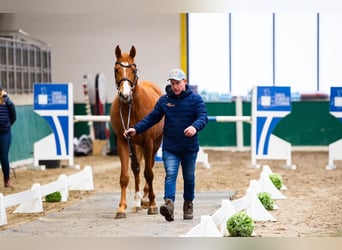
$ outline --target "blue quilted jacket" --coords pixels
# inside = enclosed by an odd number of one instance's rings
[[[195,127],[198,132],[202,130],[208,122],[207,113],[204,102],[198,94],[194,94],[187,83],[186,88],[178,97],[173,93],[170,85],[166,85],[166,94],[160,97],[152,111],[141,121],[134,126],[137,134],[143,133],[143,132],[157,123],[165,116],[165,122],[163,132],[163,150],[166,150],[177,153],[193,151],[198,151],[199,149],[198,133],[197,133],[192,137],[188,137],[184,135],[184,129],[191,125]]]
[[[16,112],[15,107],[13,103],[7,95],[6,97],[2,97],[4,98],[4,102],[2,103],[0,103],[0,134],[3,134],[9,132],[11,129],[11,125],[15,122],[16,118]]]

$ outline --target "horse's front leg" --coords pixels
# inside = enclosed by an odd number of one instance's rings
[[[133,172],[134,176],[135,183],[135,187],[134,202],[132,210],[134,212],[138,212],[142,210],[141,204],[142,196],[140,190],[140,156],[138,156],[136,151],[135,148],[136,147],[131,147],[132,154],[131,157],[131,168]]]
[[[118,150],[121,164],[120,185],[121,189],[121,195],[120,200],[119,207],[116,213],[116,219],[125,218],[126,218],[126,214],[127,202],[126,197],[127,193],[126,192],[129,181],[128,165],[129,161],[128,150],[127,145],[128,144],[118,140],[117,143]]]
[[[142,208],[146,209],[148,208],[150,203],[149,200],[149,186],[146,180],[143,190],[144,192],[141,202],[141,204]]]

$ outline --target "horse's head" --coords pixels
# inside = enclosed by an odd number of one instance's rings
[[[135,46],[132,46],[129,54],[125,53],[122,54],[120,47],[117,45],[115,51],[116,60],[114,68],[114,73],[119,99],[124,102],[130,102],[135,85],[136,86],[138,79],[137,72],[137,68],[135,63],[134,58],[136,54]]]

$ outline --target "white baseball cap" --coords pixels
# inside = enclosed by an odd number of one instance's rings
[[[169,72],[169,76],[168,80],[169,80],[173,79],[178,81],[186,79],[186,76],[184,72],[180,69],[175,68],[177,69],[173,69]]]

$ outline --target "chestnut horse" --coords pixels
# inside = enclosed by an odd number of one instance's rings
[[[112,104],[110,112],[110,118],[112,126],[117,138],[117,148],[121,163],[121,173],[120,177],[121,197],[118,210],[117,209],[116,218],[125,218],[127,205],[126,192],[129,181],[129,176],[128,167],[130,158],[135,181],[135,190],[133,212],[141,211],[141,206],[148,209],[148,214],[158,214],[158,209],[155,200],[155,196],[153,188],[153,168],[155,160],[155,156],[161,144],[163,127],[163,120],[143,133],[128,139],[123,136],[124,130],[134,125],[144,118],[154,107],[162,92],[158,86],[151,82],[138,80],[137,69],[134,59],[137,50],[132,46],[129,54],[121,52],[120,46],[116,46],[115,52],[116,60],[114,70],[117,92],[118,92]],[[140,183],[140,163],[143,158],[145,163],[144,174],[146,182],[144,188],[143,198],[139,189]]]

